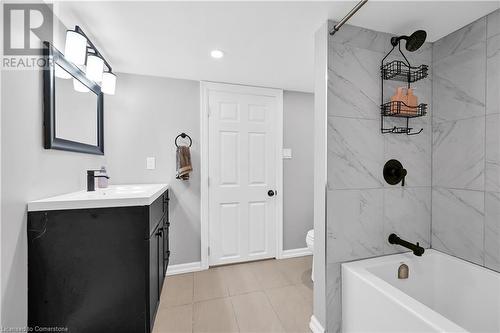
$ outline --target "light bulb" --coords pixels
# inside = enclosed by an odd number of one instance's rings
[[[104,63],[103,59],[95,55],[90,55],[87,57],[86,76],[91,80],[97,82],[101,82],[103,78]]]
[[[104,72],[102,78],[101,91],[106,94],[110,95],[114,95],[115,94],[116,82],[116,75],[110,72]]]
[[[74,31],[68,30],[66,33],[65,51],[64,54],[66,59],[73,63],[77,65],[84,65],[85,61],[87,49],[87,39],[82,35]]]

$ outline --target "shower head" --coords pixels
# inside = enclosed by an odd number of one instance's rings
[[[413,52],[417,50],[422,46],[426,39],[427,34],[426,31],[422,30],[418,30],[409,36],[405,36],[393,37],[391,39],[391,44],[394,46],[398,45],[398,43],[402,40],[406,40],[406,48],[409,52]]]

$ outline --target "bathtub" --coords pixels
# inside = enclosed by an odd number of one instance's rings
[[[342,322],[343,332],[412,332],[500,332],[500,274],[479,266],[436,251],[428,249],[421,258],[409,253],[399,254],[342,264]],[[397,272],[401,262],[409,266],[409,279],[397,279]]]

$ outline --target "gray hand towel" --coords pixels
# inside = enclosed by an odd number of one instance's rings
[[[189,180],[190,173],[193,169],[191,164],[191,160],[190,149],[188,146],[178,146],[176,152],[176,165],[177,171],[176,178],[183,180]]]

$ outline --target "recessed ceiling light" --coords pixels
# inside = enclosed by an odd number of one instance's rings
[[[224,52],[220,50],[216,49],[215,49],[213,50],[212,50],[210,54],[212,55],[210,56],[216,59],[219,59],[223,57],[224,56]]]

